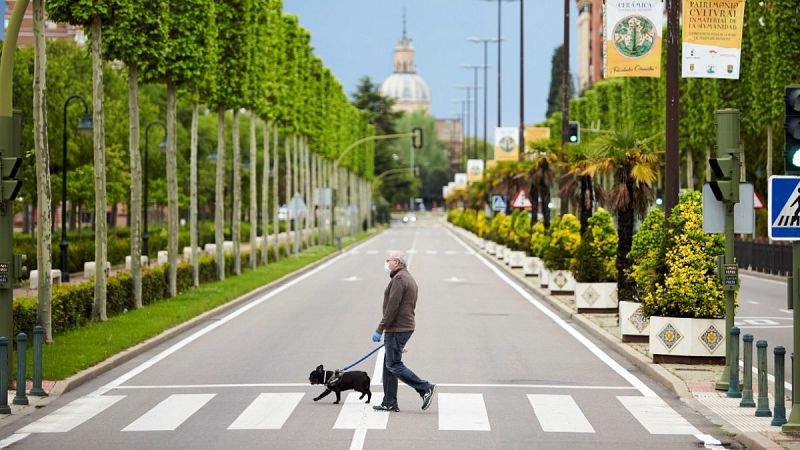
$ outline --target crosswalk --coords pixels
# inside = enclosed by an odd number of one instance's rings
[[[319,408],[302,392],[263,392],[256,395],[242,410],[231,424],[220,424],[221,430],[281,430],[300,408]],[[597,433],[599,425],[592,426],[577,399],[568,394],[520,394],[520,401],[529,404],[530,417],[526,422],[546,433]],[[169,394],[149,410],[137,412],[140,416],[119,430],[126,433],[135,432],[175,431],[202,409],[212,406],[216,393],[200,394]],[[435,407],[429,411],[438,414],[438,430],[445,431],[489,432],[493,429],[490,414],[483,393],[439,393]],[[649,434],[697,435],[699,431],[659,397],[631,396],[615,396],[617,406],[631,414],[631,420],[623,421],[635,427],[637,423]],[[20,429],[16,433],[60,433],[72,431],[77,427],[94,419],[116,405],[121,408],[127,395],[104,395],[80,398]],[[335,422],[327,425],[327,429],[388,429],[393,413],[372,411],[372,405],[381,403],[382,395],[375,392],[372,404],[365,404],[358,393],[349,393],[341,405]],[[580,401],[589,402],[585,396]]]

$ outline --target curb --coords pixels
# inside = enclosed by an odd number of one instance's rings
[[[336,251],[293,272],[287,274],[267,284],[205,312],[189,320],[164,331],[157,335],[132,347],[124,350],[95,365],[73,375],[64,380],[58,381],[49,393],[48,400],[45,404],[65,393],[70,391],[147,351],[182,333],[213,316],[235,308],[249,301],[265,292],[291,280],[343,254],[346,248]],[[353,244],[358,245],[365,244],[380,235],[383,230],[379,230],[373,235]]]
[[[494,266],[498,267],[517,281],[526,289],[545,302],[563,316],[570,319],[593,337],[611,347],[628,361],[648,376],[676,394],[686,404],[717,424],[734,439],[748,448],[760,450],[773,450],[785,448],[772,441],[760,433],[754,432],[743,433],[696,400],[687,387],[685,382],[660,365],[653,362],[636,350],[622,343],[620,339],[610,334],[592,321],[576,312],[561,302],[551,297],[549,293],[533,285],[525,276],[511,270],[504,264],[499,263],[496,258],[487,256],[480,248],[459,234],[460,229],[448,223],[447,225],[461,241],[491,262]]]

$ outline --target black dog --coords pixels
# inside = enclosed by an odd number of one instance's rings
[[[317,401],[323,398],[332,392],[336,393],[336,400],[334,404],[340,403],[340,392],[352,389],[362,394],[359,398],[360,401],[366,394],[367,398],[366,403],[370,403],[371,398],[370,383],[370,378],[366,372],[360,371],[337,372],[331,371],[324,371],[322,364],[309,374],[309,380],[312,385],[321,384],[325,385],[326,390],[313,400]]]

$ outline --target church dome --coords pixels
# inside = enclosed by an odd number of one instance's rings
[[[414,73],[392,73],[381,85],[381,95],[397,99],[399,103],[412,102],[421,104],[430,103],[431,99],[430,93],[430,89],[426,81],[420,76]]]

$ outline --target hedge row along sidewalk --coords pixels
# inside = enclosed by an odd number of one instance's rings
[[[83,326],[54,334],[54,342],[44,346],[44,380],[64,380],[129,348],[146,341],[153,346],[161,341],[161,334],[217,307],[232,307],[250,298],[245,294],[266,289],[273,283],[315,263],[320,264],[338,251],[333,246],[315,246],[301,252],[298,257],[282,257],[279,261],[259,266],[254,270],[243,269],[242,275],[203,284],[196,288],[188,289],[173,298],[154,301],[139,310],[126,310],[104,322],[88,322]],[[56,394],[71,389],[102,372],[89,370],[94,373],[88,374],[79,380],[74,377],[66,382],[46,383]],[[373,229],[343,240],[343,248],[378,234],[381,229]],[[119,359],[103,370],[125,362]],[[124,361],[135,355],[128,354]],[[207,270],[213,273],[213,259],[212,267]],[[191,281],[190,266],[188,276]],[[109,306],[112,298],[109,294]]]

